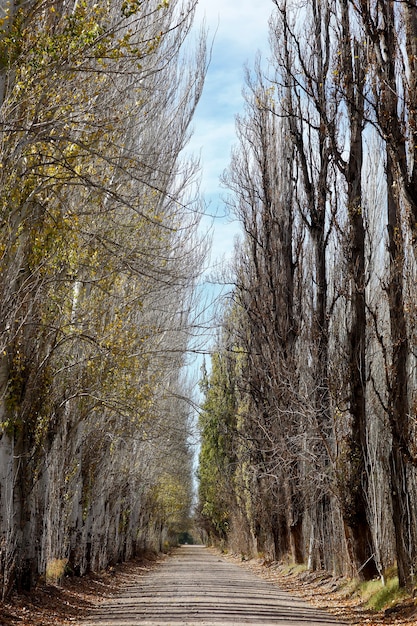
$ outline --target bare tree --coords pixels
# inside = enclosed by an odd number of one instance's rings
[[[413,461],[409,446],[410,434],[409,412],[409,360],[410,352],[407,323],[404,301],[404,275],[407,234],[402,213],[407,206],[411,236],[415,239],[416,180],[415,145],[415,94],[412,88],[415,80],[415,62],[412,53],[415,30],[415,7],[407,3],[403,5],[393,2],[353,3],[360,17],[362,29],[368,40],[370,73],[372,77],[368,99],[372,120],[383,138],[386,146],[386,177],[389,274],[387,281],[387,294],[390,318],[391,350],[390,373],[387,378],[388,401],[386,406],[392,439],[392,450],[390,458],[391,487],[399,578],[401,585],[410,587],[413,570],[414,551],[411,528],[410,505],[408,489],[409,473]]]
[[[297,398],[294,357],[297,334],[297,319],[295,299],[295,263],[293,251],[293,221],[292,146],[284,147],[284,138],[289,129],[280,122],[274,111],[274,89],[265,85],[259,63],[253,78],[247,71],[246,116],[237,119],[238,147],[223,181],[233,193],[231,208],[243,226],[244,239],[241,253],[237,249],[235,298],[242,311],[244,330],[240,343],[246,355],[246,365],[242,383],[250,400],[246,428],[252,442],[252,462],[257,474],[257,488],[260,492],[258,513],[251,525],[263,530],[253,531],[258,541],[258,549],[271,551],[277,558],[286,552],[290,545],[297,563],[303,560],[302,522],[303,518],[303,503],[297,486],[298,462],[291,449],[297,438],[298,427],[295,418]]]
[[[314,415],[316,435],[316,448],[315,455],[321,477],[327,476],[330,462],[330,451],[333,446],[330,414],[329,375],[329,323],[327,249],[332,223],[330,198],[332,143],[328,130],[335,122],[337,114],[337,101],[332,96],[332,81],[331,72],[332,44],[330,28],[332,9],[330,3],[314,2],[303,8],[290,6],[287,2],[275,2],[276,10],[271,32],[273,50],[276,61],[276,82],[282,95],[283,106],[280,114],[287,119],[292,142],[294,146],[298,183],[297,201],[301,218],[308,233],[312,256],[311,277],[312,283],[310,333],[314,372],[311,392],[314,398]],[[317,536],[325,536],[326,516],[329,509],[329,486],[324,480],[321,496],[312,498],[318,507],[315,515],[312,510],[311,523],[317,526]],[[318,541],[316,559],[323,564],[325,559],[323,544]],[[300,11],[305,11],[302,34],[297,16]]]

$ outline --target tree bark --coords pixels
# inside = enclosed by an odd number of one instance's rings
[[[348,252],[347,263],[351,308],[350,313],[348,338],[349,396],[349,411],[352,417],[349,435],[347,439],[348,453],[351,462],[346,479],[347,485],[340,484],[342,492],[348,490],[347,499],[342,494],[344,525],[353,567],[362,579],[370,580],[378,574],[375,558],[371,528],[368,521],[366,501],[366,430],[367,426],[366,409],[366,329],[367,325],[365,293],[365,235],[362,190],[364,105],[364,83],[365,79],[364,60],[359,42],[352,36],[350,27],[349,4],[348,0],[341,0],[342,28],[342,67],[350,135],[349,156],[344,171],[347,183],[347,210],[349,225],[347,246]]]
[[[386,175],[387,179],[387,217],[389,264],[389,273],[388,294],[392,350],[391,375],[388,402],[389,419],[391,428],[392,446],[389,465],[391,478],[390,482],[393,512],[399,585],[411,589],[413,581],[413,564],[411,507],[409,491],[407,466],[410,462],[409,445],[410,431],[409,422],[409,407],[408,362],[409,346],[403,296],[404,250],[399,202],[398,197],[394,192],[395,187],[393,171],[394,165],[387,149]]]

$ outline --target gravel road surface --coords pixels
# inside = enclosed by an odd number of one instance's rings
[[[227,626],[247,624],[254,626],[273,624],[280,626],[311,626],[344,624],[327,613],[322,612],[236,565],[226,561],[201,546],[183,546],[159,566],[147,574],[137,577],[121,589],[118,596],[104,601],[96,608],[86,621],[80,622],[78,626],[131,626],[206,625]]]

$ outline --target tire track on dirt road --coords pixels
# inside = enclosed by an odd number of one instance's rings
[[[158,567],[145,575],[135,577],[129,584],[124,586],[116,597],[104,600],[92,613],[87,620],[80,622],[79,626],[181,626],[204,625],[229,626],[247,624],[258,626],[273,624],[280,626],[334,626],[343,624],[328,613],[319,610],[234,564],[226,561],[200,546],[183,546]]]

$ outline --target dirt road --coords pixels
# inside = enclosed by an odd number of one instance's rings
[[[120,595],[99,605],[86,621],[80,622],[78,626],[137,626],[205,625],[228,626],[246,624],[257,626],[272,624],[283,626],[313,626],[342,624],[327,613],[318,610],[280,590],[276,586],[237,566],[222,559],[200,546],[184,546],[157,568],[143,576],[139,576],[121,590]]]

